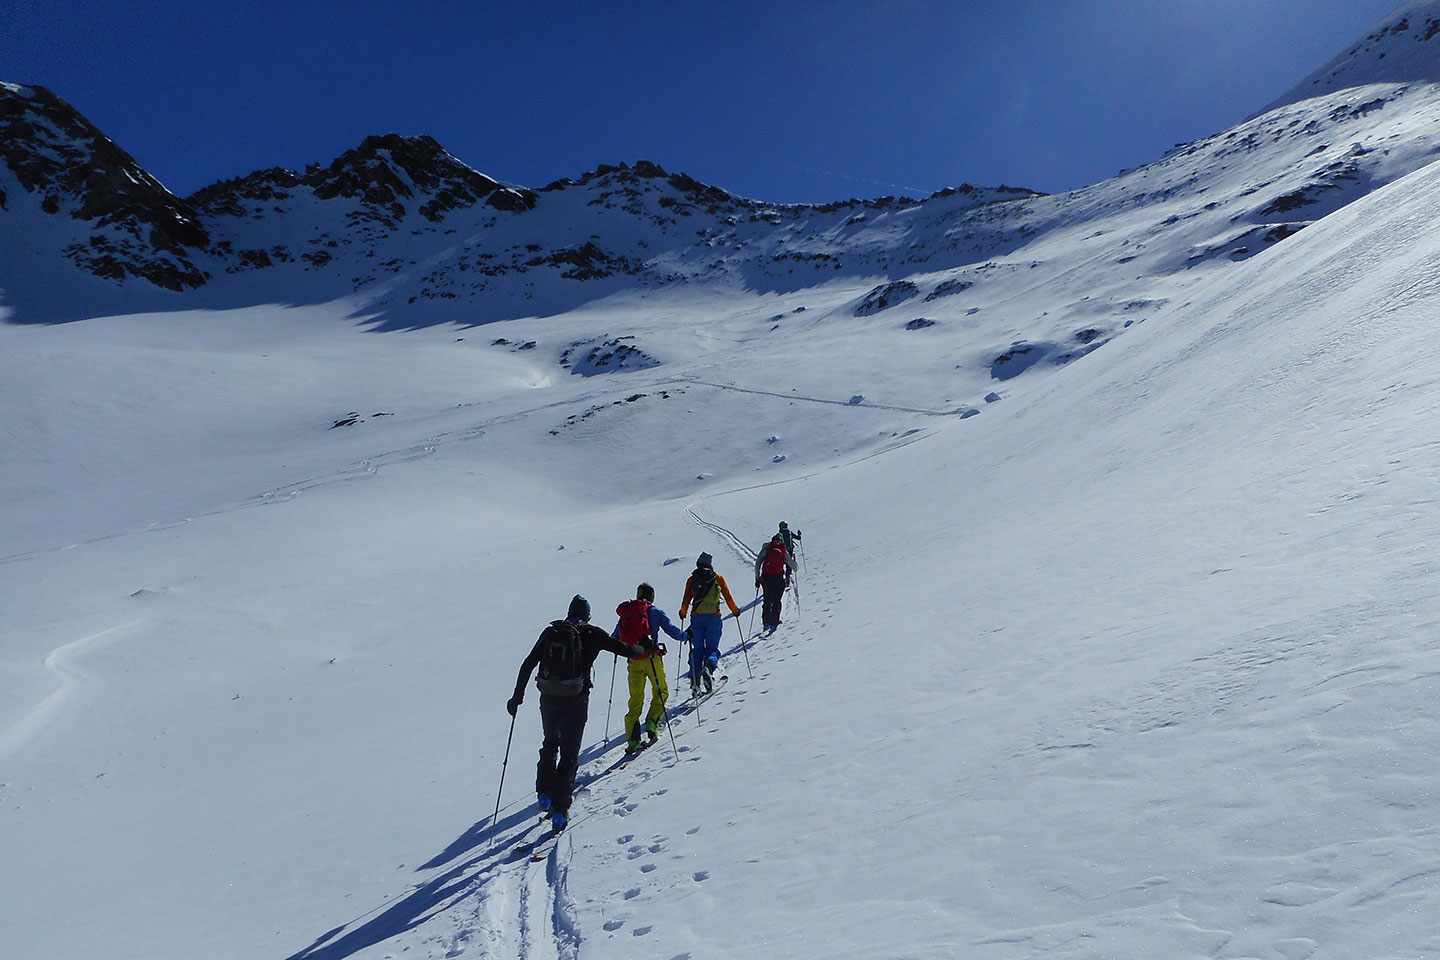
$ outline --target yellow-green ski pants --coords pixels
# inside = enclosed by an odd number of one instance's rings
[[[669,692],[662,657],[652,656],[644,659],[628,661],[629,701],[624,730],[627,737],[632,736],[635,726],[641,715],[647,682],[655,687],[647,717],[658,726],[663,722]]]

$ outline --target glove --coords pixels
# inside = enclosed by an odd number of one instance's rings
[[[756,578],[755,583],[755,587],[757,590],[761,589],[762,584],[760,578]]]
[[[690,628],[686,628],[684,632],[684,637],[685,641],[689,642],[693,642],[693,630]]]
[[[663,659],[668,653],[667,646],[663,643],[658,643],[656,647],[656,651]]]
[[[513,718],[516,714],[519,706],[524,701],[520,695],[516,695],[508,700],[506,706],[508,712]]]

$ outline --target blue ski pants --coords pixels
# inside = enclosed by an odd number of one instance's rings
[[[713,669],[719,662],[719,646],[724,626],[722,614],[695,614],[691,622],[691,642],[690,665],[692,679],[699,676],[702,663]]]

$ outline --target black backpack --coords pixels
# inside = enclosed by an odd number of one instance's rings
[[[540,692],[553,695],[572,696],[585,692],[584,644],[580,631],[575,625],[565,621],[554,621],[541,633],[540,640],[542,647],[537,680],[537,686]]]
[[[700,605],[703,600],[708,600],[717,587],[717,575],[713,568],[706,568],[697,566],[691,576],[692,592],[692,610]]]

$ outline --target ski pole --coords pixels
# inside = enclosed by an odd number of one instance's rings
[[[799,540],[799,552],[802,562],[802,566],[808,574],[808,564],[805,558],[805,554],[803,546],[803,540]]]
[[[516,717],[513,713],[502,767],[502,771],[495,809],[492,820],[491,840],[493,844],[495,831],[498,824],[498,815],[506,770],[508,766],[508,759],[515,726]]]
[[[678,678],[681,674],[681,667],[683,662],[689,662],[684,653],[685,644],[689,641],[683,638],[677,642],[677,660],[675,670],[675,674]],[[689,632],[685,626],[685,618],[682,616],[680,626],[683,634],[688,638]]]
[[[755,616],[755,604],[752,604],[752,615],[748,630],[753,637],[753,623]],[[760,594],[760,587],[756,586],[756,601],[758,601]]]
[[[747,667],[747,672],[752,680],[753,674],[748,657],[748,649],[742,628],[739,627],[738,620],[736,616],[735,621],[737,625],[737,632],[741,633],[742,651],[744,651],[745,660]]]
[[[694,706],[697,720],[697,724],[704,722],[700,712],[698,690],[698,673],[695,662],[695,643],[692,637],[688,642],[690,646],[688,661],[690,666],[691,688],[691,700]]]
[[[610,687],[610,695],[607,704],[607,715],[604,740],[602,742],[602,746],[608,744],[609,741],[608,730],[611,717],[611,709],[613,705],[613,697],[616,669],[618,665],[618,655],[616,655],[612,663],[612,679]]]
[[[664,720],[667,731],[672,741],[672,748],[678,763],[678,748],[675,743],[675,739],[673,731],[671,728],[668,715],[664,710],[662,700],[662,716]],[[654,695],[659,697],[662,688],[654,657],[650,657],[650,664],[652,668],[652,675],[655,681],[655,688]]]

